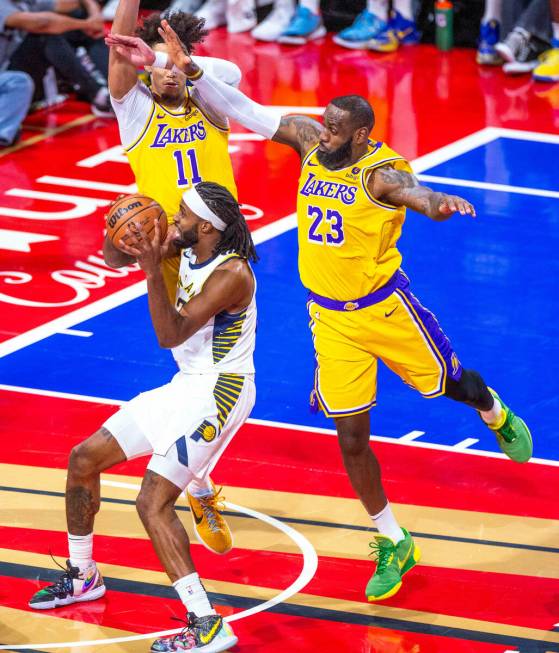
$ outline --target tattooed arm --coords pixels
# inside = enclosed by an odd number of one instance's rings
[[[405,206],[425,215],[436,221],[444,221],[451,217],[452,213],[458,212],[463,215],[476,216],[474,207],[466,200],[457,196],[434,191],[428,187],[420,185],[416,177],[408,172],[397,170],[391,166],[383,166],[372,171],[367,182],[368,190],[375,198],[395,206]]]
[[[281,117],[280,126],[271,140],[288,145],[297,151],[302,158],[318,143],[321,126],[317,121],[305,116],[299,115],[290,115]]]

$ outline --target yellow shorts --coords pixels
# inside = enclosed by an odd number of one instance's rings
[[[170,300],[173,305],[175,304],[177,285],[179,275],[180,261],[181,260],[180,256],[164,259],[161,263],[161,268],[167,292]]]
[[[377,360],[381,360],[406,383],[430,399],[444,394],[447,378],[460,379],[462,368],[450,343],[433,314],[423,307],[410,291],[407,277],[403,276],[394,292],[384,300],[365,308],[352,311],[341,311],[325,308],[314,301],[309,301],[308,308],[317,364],[315,373],[314,394],[320,406],[328,417],[343,417],[368,411],[376,402]]]

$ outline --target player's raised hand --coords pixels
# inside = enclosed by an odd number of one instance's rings
[[[458,196],[443,194],[439,207],[439,213],[448,216],[458,211],[461,215],[470,215],[474,218],[476,216],[475,207],[466,200]]]
[[[105,38],[105,42],[107,46],[113,49],[121,56],[137,67],[151,66],[155,61],[155,53],[153,49],[141,39],[135,36],[131,36],[109,33]]]
[[[175,66],[185,73],[190,73],[189,69],[193,66],[195,66],[184,45],[180,40],[177,34],[169,24],[167,20],[163,19],[161,22],[161,26],[157,30],[167,46],[169,56]]]

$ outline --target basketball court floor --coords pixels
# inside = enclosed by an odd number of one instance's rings
[[[559,86],[534,86],[525,78],[505,79],[500,70],[479,70],[471,50],[442,54],[426,45],[383,56],[344,51],[326,40],[301,48],[254,43],[249,35],[230,36],[220,29],[209,38],[203,52],[235,60],[243,71],[242,88],[256,99],[281,110],[320,115],[331,96],[363,93],[374,105],[378,121],[373,134],[413,161],[415,172],[432,188],[465,196],[477,206],[477,219],[457,216],[442,225],[409,212],[401,244],[413,291],[438,317],[465,366],[477,369],[531,426],[535,442],[534,460],[521,466],[502,458],[491,435],[473,411],[443,399],[424,401],[385,369],[380,369],[378,400],[372,419],[372,444],[383,465],[386,489],[402,524],[413,533],[423,552],[422,564],[409,573],[399,594],[380,604],[367,604],[363,589],[374,568],[367,555],[374,534],[344,475],[331,422],[307,409],[314,363],[305,310],[305,292],[297,278],[294,208],[299,161],[291,151],[232,126],[231,151],[242,203],[259,247],[258,280],[259,320],[256,357],[258,400],[251,419],[236,437],[212,475],[223,487],[236,548],[226,557],[216,557],[194,542],[192,553],[214,601],[239,635],[238,653],[314,652],[383,653],[490,653],[559,651],[559,480],[557,346],[559,339]],[[178,628],[171,617],[184,615],[136,515],[134,501],[147,460],[123,464],[102,477],[102,508],[96,523],[95,554],[110,590],[102,601],[38,613],[27,608],[28,597],[57,574],[50,553],[63,563],[67,555],[63,498],[67,457],[72,446],[94,431],[124,400],[167,381],[175,371],[170,354],[158,348],[149,320],[143,274],[135,269],[109,270],[100,257],[104,211],[116,194],[134,191],[133,177],[120,148],[116,123],[88,115],[84,104],[71,102],[28,118],[20,145],[0,154],[0,445],[0,650],[107,653],[147,651],[155,633]],[[186,502],[178,506],[188,530],[193,532]]]

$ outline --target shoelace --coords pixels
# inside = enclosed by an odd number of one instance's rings
[[[72,577],[67,567],[62,566],[54,557],[51,551],[49,551],[49,554],[54,563],[61,569],[65,572],[52,584],[42,589],[51,594],[55,595],[63,591],[69,591],[70,587],[71,587]]]
[[[385,542],[382,543],[376,540],[369,543],[369,547],[373,550],[369,554],[369,556],[376,556],[373,558],[377,563],[377,567],[376,572],[380,574],[384,572],[391,559],[392,554],[396,555],[396,547]]]
[[[213,532],[219,532],[220,528],[219,520],[220,520],[219,512],[225,510],[225,497],[220,494],[224,488],[220,486],[219,490],[212,495],[198,498],[210,529]]]
[[[174,643],[176,641],[181,639],[186,641],[190,648],[194,648],[196,645],[196,639],[195,635],[191,632],[191,628],[194,624],[194,621],[190,613],[187,613],[187,620],[175,616],[171,616],[172,620],[178,621],[185,625],[181,631],[181,632],[171,637],[170,641]]]

